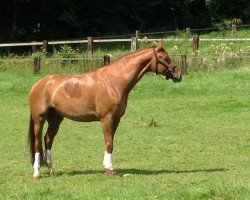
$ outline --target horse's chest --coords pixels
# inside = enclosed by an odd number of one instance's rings
[[[95,104],[97,109],[97,112],[101,115],[109,113],[112,115],[117,115],[122,116],[125,112],[125,111],[127,104],[127,98],[121,95],[115,94],[117,95],[106,95],[106,97],[103,93],[103,95],[100,94],[96,100]]]

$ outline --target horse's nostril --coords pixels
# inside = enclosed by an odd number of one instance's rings
[[[173,75],[173,81],[176,82],[181,82],[182,78],[182,76]]]

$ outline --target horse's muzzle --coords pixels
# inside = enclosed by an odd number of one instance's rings
[[[181,82],[182,78],[181,74],[180,76],[176,75],[173,75],[172,79],[174,83],[175,82]]]
[[[174,83],[175,82],[181,82],[182,78],[182,76],[181,75],[171,74],[171,76],[166,76],[166,80],[172,79]]]

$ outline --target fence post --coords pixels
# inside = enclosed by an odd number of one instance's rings
[[[135,51],[139,48],[139,44],[140,32],[139,30],[136,30],[135,34],[135,38],[134,36],[132,37],[131,38],[131,50],[132,52]]]
[[[236,25],[234,24],[232,24],[232,26],[231,37],[233,38],[237,37]]]
[[[108,54],[107,54],[103,56],[104,61],[104,65],[109,64],[111,61],[111,56]]]
[[[54,42],[53,40],[52,47],[53,51],[52,49],[53,53],[56,51]]]
[[[32,53],[35,53],[36,51],[36,45],[32,45]],[[33,42],[35,42],[34,40]]]
[[[136,41],[136,50],[139,49],[139,43],[140,35],[140,31],[138,30],[137,29],[135,33]]]
[[[187,67],[188,69],[187,60],[187,55],[181,55],[181,62],[182,74],[187,74]]]
[[[93,38],[92,37],[88,37],[87,40],[87,57],[89,58],[93,58]]]
[[[191,30],[190,28],[186,28],[186,38],[190,38]]]
[[[46,55],[48,51],[48,41],[46,40],[44,40],[42,44],[41,51]]]
[[[136,43],[136,37],[131,37],[131,51],[133,52],[137,50],[137,44],[136,46],[137,41]]]
[[[35,74],[39,72],[41,68],[41,58],[39,57],[35,57],[34,60],[34,72]]]
[[[195,56],[198,54],[199,46],[199,38],[198,34],[195,34],[193,38],[193,52]]]

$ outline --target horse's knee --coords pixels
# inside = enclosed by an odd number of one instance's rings
[[[107,142],[106,145],[106,149],[108,153],[112,153],[113,149],[113,142]]]

